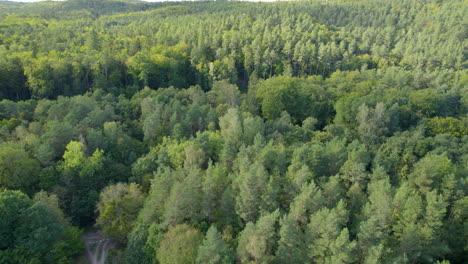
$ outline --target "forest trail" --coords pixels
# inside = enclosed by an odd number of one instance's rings
[[[85,233],[83,237],[85,242],[86,248],[86,254],[88,259],[91,264],[104,264],[106,260],[109,250],[115,247],[115,242],[105,237],[102,233],[98,232],[89,232]]]

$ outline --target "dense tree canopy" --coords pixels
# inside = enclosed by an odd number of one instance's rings
[[[307,1],[264,3],[220,1],[158,3],[112,0],[70,0],[62,2],[18,3],[0,1],[0,263],[74,263],[83,249],[80,228],[99,228],[119,245],[111,254],[111,263],[331,263],[466,263],[466,240],[468,153],[468,93],[466,1],[353,0]]]
[[[55,205],[47,204],[46,200],[33,201],[20,191],[4,191],[0,193],[0,212],[2,216],[0,222],[0,234],[2,238],[0,243],[0,262],[5,263],[52,263],[56,262],[67,263],[75,256],[81,253],[84,247],[80,237],[82,232],[70,225],[60,217],[61,212],[59,208],[55,212],[51,207]]]

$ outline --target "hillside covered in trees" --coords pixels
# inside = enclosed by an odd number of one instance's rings
[[[84,248],[82,232],[91,228],[99,229],[117,244],[107,262],[121,264],[315,263],[322,264],[361,263],[466,263],[468,202],[467,193],[468,157],[468,75],[467,65],[468,3],[463,0],[344,0],[261,3],[235,2],[198,2],[156,3],[104,0],[70,0],[63,2],[16,3],[0,1],[0,264],[76,263]]]

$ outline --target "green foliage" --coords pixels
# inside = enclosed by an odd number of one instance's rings
[[[134,225],[134,221],[136,220],[137,214],[142,206],[143,201],[143,197],[137,184],[125,184],[119,183],[117,184],[108,186],[102,190],[99,201],[97,205],[97,210],[99,214],[98,218],[96,220],[96,224],[110,237],[125,244],[127,236],[131,231]]]
[[[305,235],[301,229],[297,221],[291,215],[287,215],[280,219],[280,227],[279,233],[278,248],[276,252],[276,259],[278,263],[304,263],[308,261],[307,254],[306,255],[307,250],[305,240]]]
[[[200,245],[197,256],[196,263],[221,264],[234,263],[233,256],[228,244],[222,239],[216,227],[212,225],[208,230],[202,244]]]
[[[161,242],[156,254],[157,260],[162,264],[176,264],[195,263],[197,256],[198,249],[201,243],[203,238],[202,234],[196,229],[185,224],[175,226],[168,231]]]
[[[61,182],[68,187],[65,191],[59,192],[60,198],[67,203],[68,214],[72,217],[73,222],[81,224],[89,223],[90,220],[94,218],[94,214],[96,203],[99,198],[99,194],[98,190],[105,184],[104,165],[105,158],[103,152],[98,149],[89,157],[86,157],[84,153],[84,145],[80,142],[72,141],[67,145],[67,149],[64,154],[64,161],[58,166],[61,173]]]
[[[454,172],[453,165],[451,161],[443,154],[441,155],[429,154],[416,163],[414,164],[414,168],[413,172],[410,177],[412,183],[422,192],[427,192],[431,190],[435,187],[439,187],[444,176],[448,175]]]
[[[0,209],[2,217],[0,224],[0,233],[2,240],[0,247],[0,259],[2,263],[37,263],[61,261],[69,261],[71,257],[81,253],[84,247],[81,237],[81,231],[75,227],[69,225],[59,216],[63,214],[58,208],[52,209],[42,202],[34,202],[25,195],[19,191],[2,191],[0,194]]]
[[[170,48],[158,46],[152,48],[147,52],[139,52],[132,57],[129,57],[126,63],[129,69],[128,69],[134,80],[137,83],[141,81],[143,86],[148,86],[153,88],[173,86],[178,87],[186,87],[191,84],[190,79],[191,75],[193,75],[186,51],[187,47],[181,44]],[[182,76],[187,79],[181,79]]]
[[[239,236],[239,240],[237,248],[237,256],[242,264],[251,262],[256,263],[268,263],[274,260],[274,250],[276,243],[276,225],[279,215],[279,211],[277,210],[274,212],[260,217],[256,223],[249,222]]]
[[[38,180],[38,175],[40,171],[39,162],[31,157],[25,150],[18,146],[11,144],[4,143],[0,145],[0,187],[20,190],[29,193],[34,190]]]
[[[307,185],[305,184],[303,185],[299,194],[293,200],[290,205],[289,217],[293,219],[298,224],[305,226],[311,213],[317,211],[324,206],[325,200],[321,190],[317,187],[313,181]]]
[[[123,263],[408,263],[463,263],[466,257],[466,207],[468,79],[466,57],[466,0],[325,1],[260,3],[246,2],[161,2],[74,0],[58,2],[16,3],[0,1],[0,197],[0,263],[73,263],[83,249],[80,228],[99,227],[120,246],[109,255],[108,262]]]
[[[223,214],[222,210],[223,202],[220,198],[225,194],[230,183],[228,178],[226,169],[221,166],[217,165],[212,165],[210,164],[206,171],[205,178],[203,184],[203,192],[202,211],[203,217],[209,221],[209,222],[218,221],[223,218]]]
[[[443,118],[439,117],[434,117],[436,118],[429,119],[428,122],[428,127],[432,135],[443,134],[447,134],[458,137],[461,137],[468,134],[467,128],[466,121],[457,119],[452,117]]]
[[[67,226],[65,230],[61,240],[56,243],[49,254],[52,255],[53,261],[57,263],[72,263],[76,257],[82,254],[85,248],[84,243],[82,239],[82,230],[77,227],[73,226]]]
[[[260,83],[257,91],[257,95],[260,100],[263,114],[266,119],[275,119],[279,117],[282,111],[286,111],[292,118],[295,123],[300,123],[309,117],[320,118],[321,121],[328,121],[330,117],[327,115],[330,107],[327,103],[331,96],[327,91],[320,89],[314,79],[307,80],[283,76],[271,78]],[[295,102],[293,105],[289,102]]]
[[[146,245],[148,237],[148,230],[142,226],[136,226],[133,230],[128,236],[128,241],[126,251],[126,257],[125,259],[127,263],[134,264],[146,264],[153,263],[150,261],[154,258]]]
[[[388,113],[385,105],[381,103],[378,103],[373,110],[369,108],[365,105],[360,106],[358,114],[356,118],[359,124],[358,131],[361,137],[362,142],[369,144],[375,144],[379,142],[381,137],[388,135],[390,131],[389,128],[390,116]]]
[[[200,216],[202,195],[202,189],[200,177],[196,171],[192,171],[187,176],[180,172],[176,174],[184,178],[175,181],[170,191],[170,194],[165,204],[163,219],[163,223],[169,227],[186,222],[190,223],[194,225],[200,220]]]
[[[320,210],[312,215],[306,229],[307,243],[309,243],[308,252],[308,256],[314,261],[324,263],[354,263],[356,256],[355,251],[356,245],[356,241],[350,240],[348,228],[345,227],[348,221],[348,213],[341,200],[336,207],[330,210],[326,208]]]
[[[261,164],[256,163],[245,168],[246,171],[241,172],[237,179],[239,181],[238,186],[239,190],[239,194],[236,198],[236,211],[239,216],[246,222],[252,222],[256,220],[260,215],[260,211],[264,204],[262,200],[262,196],[266,191],[267,186],[268,182],[268,177],[267,173]]]

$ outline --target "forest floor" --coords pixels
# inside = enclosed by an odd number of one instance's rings
[[[98,232],[88,232],[83,235],[86,247],[86,254],[90,264],[104,264],[108,255],[109,250],[115,248],[115,243],[111,240],[105,237],[102,233]]]

